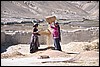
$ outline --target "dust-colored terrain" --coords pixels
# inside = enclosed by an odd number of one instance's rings
[[[1,23],[3,23],[3,25],[1,25],[1,66],[99,66],[99,1],[1,1]],[[34,24],[33,20],[38,19],[43,19],[45,20],[45,17],[50,15],[54,15],[56,16],[61,28],[61,36],[62,40],[61,41],[61,45],[62,51],[60,51],[54,50],[53,39],[49,39],[47,33],[45,34],[42,33],[40,37],[39,38],[40,42],[40,46],[38,51],[34,53],[30,53],[30,45],[29,43],[32,32],[33,24]],[[45,21],[39,23],[39,30],[47,31],[48,29],[48,25],[46,21]],[[22,23],[22,21],[27,22],[27,23]],[[49,44],[48,46],[48,42],[49,40]],[[30,22],[32,22],[33,23],[28,23]]]
[[[97,47],[97,42],[99,42],[98,39],[94,41],[89,43],[87,42],[72,42],[68,44],[61,45],[62,49],[62,51],[60,51],[54,50],[54,46],[52,44],[51,47],[49,47],[46,45],[42,45],[40,46],[38,51],[34,53],[29,53],[29,44],[21,44],[15,45],[8,47],[6,52],[1,53],[1,65],[4,66],[43,66],[41,65],[46,66],[98,66],[99,64],[99,52],[97,48],[94,47]],[[90,46],[88,48],[88,49],[87,51],[86,47],[87,49],[86,45]]]
[[[68,19],[72,19],[76,20],[74,19],[78,20],[77,19],[79,20],[83,18],[92,19],[97,19],[98,21],[99,15],[99,2],[97,1],[1,1],[1,17],[16,17],[31,18],[45,18],[45,16],[51,15],[55,15],[58,17],[56,18],[62,19],[66,18]]]
[[[67,44],[65,45],[61,45],[63,51],[62,52],[55,50],[53,50],[53,45],[50,46],[52,47],[47,47],[47,45],[41,45],[41,46],[37,52],[31,54],[30,52],[29,54],[29,45],[25,44],[17,44],[19,45],[14,45],[8,48],[7,51],[1,54],[1,65],[4,66],[43,66],[41,65],[46,66],[98,66],[99,64],[99,52],[94,50],[89,51],[85,51],[81,49],[83,48],[75,49],[76,48],[75,46],[73,50],[78,50],[77,52],[72,51],[71,53],[69,50],[73,47],[68,46]],[[50,56],[47,58],[41,58],[41,56]],[[76,47],[78,43],[76,44],[70,44],[72,45],[76,45]],[[82,52],[78,52],[80,49],[81,51]],[[70,49],[69,49],[65,47],[69,47]]]
[[[11,41],[9,39],[11,38],[7,38],[3,41],[6,42],[7,40],[7,43],[2,44],[1,48],[3,48],[0,50],[4,50],[1,54],[1,65],[4,66],[99,66],[99,40],[97,35],[96,37],[92,38],[96,40],[88,42],[72,42],[68,41],[71,43],[65,44],[63,42],[67,43],[66,41],[70,40],[71,39],[62,38],[63,41],[61,43],[62,51],[60,51],[54,50],[54,45],[51,43],[49,46],[51,46],[52,47],[48,47],[48,45],[47,44],[41,44],[38,51],[34,53],[29,53],[30,45],[26,43],[27,44],[20,44],[20,43],[18,44],[10,44]],[[14,25],[8,26],[10,25],[5,25],[1,27],[2,30],[7,32],[8,31],[22,31],[31,32],[32,28],[32,25],[28,25],[24,24],[26,26],[18,25],[19,26]],[[85,27],[83,28],[77,27],[77,25],[73,27],[70,27],[70,25],[66,25],[65,23],[65,25],[61,24],[61,29],[62,31],[60,32],[65,31],[69,31],[65,33],[69,35],[72,35],[68,33],[70,31],[74,31],[76,29],[85,29]],[[39,29],[42,29],[47,30],[44,28],[48,28],[47,27],[45,23],[43,25],[41,24],[39,25]],[[96,35],[96,32],[92,30],[95,28],[91,29],[90,27],[91,30],[89,30],[94,32],[94,34],[89,33],[89,35]],[[25,43],[25,42],[26,41],[28,42],[27,39],[28,36],[25,37],[27,38],[20,41],[21,43],[22,41]],[[4,34],[7,35],[12,36],[11,33],[8,33],[9,34]],[[21,36],[25,35],[26,34],[22,34]],[[41,39],[39,40],[43,40],[43,38]],[[47,42],[45,40],[43,42]],[[91,38],[92,37],[88,38],[91,39]],[[45,35],[40,35],[43,36]],[[98,27],[97,29],[99,29]],[[20,34],[22,33],[18,33]],[[27,34],[27,35],[28,35],[28,32]],[[47,38],[43,37],[45,38],[45,39]],[[19,38],[18,40],[20,40]]]

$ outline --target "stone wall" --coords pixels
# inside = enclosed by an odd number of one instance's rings
[[[5,43],[5,34],[2,30],[1,33],[1,44]]]
[[[30,42],[32,32],[19,31],[15,31],[13,32],[10,31],[6,32],[1,32],[1,44],[5,43],[16,44],[22,44],[20,43],[25,44],[29,44]],[[39,36],[39,40],[40,44],[46,44],[46,36]]]
[[[70,42],[89,42],[99,38],[99,27],[93,27],[85,29],[81,29],[70,31],[63,31],[61,32],[62,36],[61,35],[62,41],[63,42],[61,43],[66,44]]]
[[[64,30],[66,31],[61,30],[61,39],[62,37],[61,42],[62,44],[66,44],[70,42],[87,42],[92,41],[99,38],[99,28],[97,27],[91,27],[93,28],[81,29],[72,31],[68,31]],[[32,32],[18,31],[14,31],[16,32],[9,32],[11,33],[7,32],[9,33],[5,32],[1,32],[1,44],[5,43],[18,44],[24,43],[25,44],[29,44],[30,42],[30,40]],[[47,37],[45,35],[41,35],[40,37],[39,35],[39,40],[40,44],[46,44],[47,42]],[[50,43],[53,44],[53,43],[54,42]],[[53,41],[52,39],[51,41]]]
[[[25,44],[29,43],[30,37],[31,37],[31,33],[29,32],[19,31],[21,32],[16,32],[13,36],[12,38],[13,42],[14,44],[14,42],[19,43],[27,43]]]

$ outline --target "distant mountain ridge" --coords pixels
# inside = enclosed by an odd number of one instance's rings
[[[99,19],[99,2],[97,1],[1,1],[1,17],[18,17],[33,18],[44,18],[46,16],[52,15],[56,15],[58,19],[59,17],[60,19],[63,18],[84,18],[95,19]]]

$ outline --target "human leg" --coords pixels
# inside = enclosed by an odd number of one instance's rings
[[[31,40],[30,47],[30,53],[34,53],[36,51],[37,47],[35,42],[36,40],[35,36],[31,36]]]
[[[62,51],[61,48],[60,43],[58,38],[54,39],[54,45],[56,50]]]

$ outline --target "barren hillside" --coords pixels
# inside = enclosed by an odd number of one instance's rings
[[[99,1],[1,1],[1,66],[45,66],[99,66]],[[56,15],[57,20],[55,20],[59,23],[60,27],[61,37],[61,41],[60,43],[62,51],[58,51],[54,49],[54,43],[52,34],[51,36],[52,31],[53,30],[49,28],[49,24],[45,21],[46,16]],[[33,29],[33,25],[35,22],[39,23],[39,24],[38,28],[40,32],[38,33],[40,34],[39,39],[40,46],[38,50],[39,51],[33,52],[35,53],[30,53],[30,41]]]
[[[1,17],[26,17],[31,18],[29,17],[34,18],[44,18],[45,16],[52,15],[56,15],[58,19],[59,18],[80,18],[78,17],[85,18],[94,19],[98,19],[99,15],[99,2],[97,1],[1,1]]]

